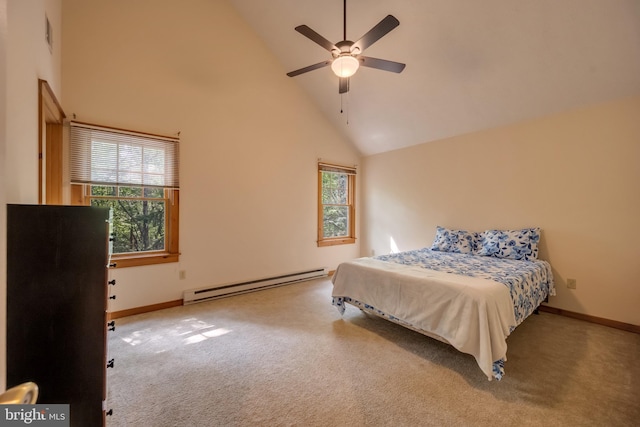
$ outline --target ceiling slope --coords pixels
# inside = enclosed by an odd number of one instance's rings
[[[400,26],[367,49],[367,55],[408,64],[401,75],[363,67],[352,77],[349,93],[338,95],[338,79],[328,66],[290,79],[284,73],[331,58],[328,52],[295,31],[296,26],[305,24],[334,43],[342,40],[343,0],[229,0],[282,64],[282,77],[303,88],[334,125],[343,131],[363,155],[369,155],[552,114],[587,105],[640,94],[640,0],[548,0],[526,1],[502,0],[348,0],[347,5],[347,40],[357,40],[389,13],[400,21]]]

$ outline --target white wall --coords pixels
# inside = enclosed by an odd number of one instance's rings
[[[481,231],[490,228],[513,228],[539,226],[543,229],[540,257],[551,262],[559,294],[550,300],[549,306],[640,326],[640,245],[640,228],[637,223],[640,216],[640,97],[629,98],[510,126],[470,134],[364,158],[362,255],[389,253],[391,238],[401,251],[431,245],[437,225]],[[577,279],[577,289],[571,290],[566,287],[566,278]]]
[[[117,280],[116,299],[112,304],[113,311],[181,299],[183,290],[269,276],[319,266],[335,268],[341,260],[357,257],[360,245],[320,248],[316,244],[317,175],[316,164],[318,158],[349,165],[358,164],[359,156],[351,146],[310,103],[306,96],[227,2],[200,0],[177,2],[173,0],[135,1],[64,0],[63,5],[63,81],[64,93],[62,104],[68,116],[76,114],[78,120],[160,134],[181,133],[181,204],[180,239],[181,259],[179,263],[113,270],[112,277]],[[178,280],[178,270],[186,270],[186,280]]]
[[[0,261],[0,317],[2,334],[0,338],[0,389],[5,389],[6,355],[6,257],[6,203],[38,203],[38,79],[47,80],[59,99],[61,83],[60,70],[61,63],[60,44],[61,16],[60,0],[0,0],[0,83],[2,91],[0,97],[0,189]],[[45,13],[54,30],[54,49],[50,52],[45,41]]]

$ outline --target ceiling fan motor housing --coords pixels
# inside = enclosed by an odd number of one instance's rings
[[[352,49],[351,51],[354,41],[344,40],[335,44],[336,49],[332,49],[332,54],[334,58],[346,54],[355,55],[359,53],[359,48],[356,47],[352,53]]]

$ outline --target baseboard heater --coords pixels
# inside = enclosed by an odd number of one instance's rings
[[[185,305],[202,302],[225,297],[281,286],[327,276],[328,272],[326,268],[317,268],[314,269],[271,277],[218,286],[214,286],[206,288],[187,290],[183,292],[183,304]]]

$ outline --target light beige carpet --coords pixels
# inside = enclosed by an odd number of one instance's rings
[[[109,427],[125,426],[515,426],[640,426],[640,335],[547,313],[531,316],[508,337],[508,358],[504,380],[488,382],[470,355],[462,354],[449,346],[376,317],[369,317],[350,305],[342,318],[331,304],[331,283],[326,278],[184,307],[180,307],[116,320],[116,330],[109,335],[109,357],[115,358],[115,369],[108,369],[108,405],[115,413],[106,419]]]

